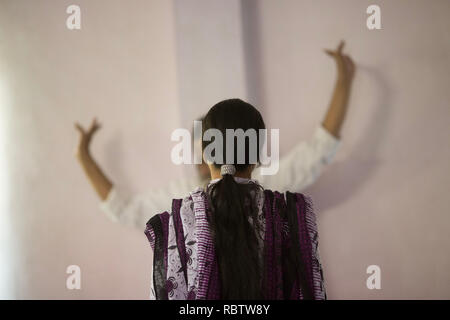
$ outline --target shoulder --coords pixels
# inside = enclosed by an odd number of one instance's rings
[[[265,189],[264,192],[265,199],[264,202],[264,206],[269,209],[277,212],[284,217],[284,211],[288,215],[294,215],[298,218],[302,218],[303,219],[307,217],[310,221],[315,221],[315,214],[313,208],[313,202],[311,196],[303,193],[297,192],[281,192]]]
[[[204,189],[200,187],[198,187],[193,190],[187,195],[182,198],[177,198],[172,200],[171,206],[169,210],[155,215],[147,222],[147,226],[151,221],[165,219],[172,216],[181,214],[186,215],[190,215],[194,213],[194,208],[197,203],[206,201],[207,198]]]

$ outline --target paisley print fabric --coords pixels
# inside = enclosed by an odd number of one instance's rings
[[[210,212],[206,195],[202,188],[198,188],[183,199],[173,199],[171,214],[167,212],[154,216],[147,224],[145,233],[154,252],[153,270],[150,293],[150,299],[188,300],[201,299],[220,299],[220,284],[216,257],[207,219]],[[260,254],[264,266],[263,279],[263,291],[266,299],[326,299],[323,273],[319,255],[317,226],[311,200],[301,193],[289,193],[283,194],[262,189],[255,197],[259,208],[259,218],[263,227],[259,238]]]

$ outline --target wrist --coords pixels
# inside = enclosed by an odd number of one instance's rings
[[[338,85],[345,87],[350,87],[352,81],[351,77],[347,75],[343,75],[339,74],[336,81]]]
[[[77,153],[77,157],[81,160],[89,159],[91,156],[88,148],[79,148]]]

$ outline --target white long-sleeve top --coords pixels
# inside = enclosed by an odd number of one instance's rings
[[[316,180],[325,166],[332,161],[341,142],[320,124],[315,130],[311,139],[307,141],[303,141],[298,144],[288,153],[280,159],[278,173],[274,175],[261,175],[259,167],[252,172],[252,178],[258,181],[264,188],[283,192],[287,191],[300,192]],[[197,176],[172,181],[167,187],[155,189],[131,196],[127,195],[116,186],[112,187],[106,199],[100,203],[100,208],[114,221],[143,230],[147,222],[153,215],[170,210],[172,199],[184,197],[201,185],[205,185],[210,181],[204,181]]]

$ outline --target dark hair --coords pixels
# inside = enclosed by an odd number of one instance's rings
[[[255,183],[237,183],[231,174],[226,174],[217,182],[207,188],[208,199],[211,210],[210,222],[211,232],[213,238],[218,261],[220,278],[221,294],[221,299],[262,299],[262,267],[259,258],[259,248],[257,236],[261,228],[258,216],[258,206],[255,200],[256,191],[261,191],[262,187]],[[258,129],[265,129],[265,125],[261,115],[252,105],[239,99],[230,99],[219,102],[211,108],[204,118],[202,126],[203,131],[213,128],[221,131],[223,138],[223,155],[226,160],[226,129],[241,129],[245,130],[254,129],[258,133]],[[237,163],[236,137],[235,141],[234,163],[237,172],[244,171],[250,166],[249,159],[249,139],[245,139],[245,163]],[[259,162],[259,134],[257,134],[257,159]],[[203,150],[207,145],[213,141],[203,141]],[[221,164],[215,163],[216,168],[220,168]]]

